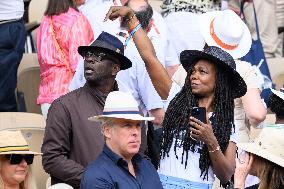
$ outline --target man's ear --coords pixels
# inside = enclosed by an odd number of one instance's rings
[[[106,124],[106,125],[103,126],[103,134],[106,139],[110,139],[111,137],[111,126]]]
[[[118,75],[117,74],[120,70],[120,65],[118,64],[114,64],[112,70],[112,75],[114,76]]]

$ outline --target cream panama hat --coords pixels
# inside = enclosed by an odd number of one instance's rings
[[[284,125],[272,125],[265,128],[263,128],[263,129],[259,135],[253,142],[249,143],[241,143],[237,144],[238,148],[239,148],[246,151],[266,159],[282,167],[284,167]]]
[[[43,153],[41,153],[30,151],[30,148],[25,139],[21,133],[21,131],[8,131],[4,130],[6,131],[0,131],[0,155],[11,154],[29,154],[40,155]]]
[[[134,120],[139,120],[144,121],[142,120],[149,121],[154,120],[154,117],[144,117],[139,114],[139,111],[138,104],[134,98],[130,93],[127,93],[119,91],[113,91],[115,92],[110,92],[106,99],[106,100],[102,115],[94,116],[89,118],[90,121],[102,121],[106,119],[114,119],[116,118]]]
[[[234,11],[230,10],[226,10],[222,11],[214,11],[205,13],[200,16],[200,30],[203,37],[206,43],[210,46],[217,46],[221,48],[231,54],[234,59],[240,58],[246,55],[249,51],[251,47],[252,41],[251,35],[249,30],[246,25]]]

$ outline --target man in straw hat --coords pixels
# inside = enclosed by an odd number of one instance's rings
[[[102,115],[100,115],[89,118],[90,121],[101,122],[102,130],[105,140],[105,145],[102,152],[97,159],[88,166],[84,174],[81,184],[81,189],[97,189],[101,188],[108,189],[124,189],[128,188],[135,189],[161,189],[163,188],[156,170],[150,161],[146,160],[138,154],[141,142],[141,121],[150,121],[154,119],[154,117],[144,117],[139,114],[138,104],[131,94],[118,91],[115,91],[108,94]]]
[[[36,189],[35,179],[33,174],[32,176],[31,165],[35,155],[41,155],[41,153],[31,151],[29,146],[20,131],[0,131],[0,189],[12,188],[31,189]]]
[[[51,184],[62,183],[66,183],[77,189],[79,189],[81,178],[86,166],[93,160],[97,158],[103,147],[104,141],[100,133],[100,129],[88,121],[88,117],[95,115],[101,115],[106,97],[110,91],[118,90],[117,84],[114,79],[119,71],[131,67],[131,62],[128,58],[124,56],[124,47],[120,40],[106,32],[102,32],[94,42],[89,46],[80,46],[78,49],[79,54],[84,58],[84,75],[87,81],[84,86],[65,95],[59,98],[53,102],[48,113],[46,129],[42,147],[43,157],[43,164],[45,171],[51,175]]]
[[[240,143],[237,145],[239,149],[243,150],[242,154],[240,155],[235,174],[235,179],[237,179],[235,183],[235,188],[244,189],[245,181],[247,175],[249,174],[254,175],[260,178],[259,189],[284,189],[284,125],[273,125],[267,127],[262,130],[260,134],[253,142],[249,143]]]

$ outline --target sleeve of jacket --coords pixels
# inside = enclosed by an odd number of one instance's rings
[[[43,144],[41,150],[43,154],[42,161],[43,166],[46,172],[50,174],[51,176],[61,180],[66,183],[74,187],[79,187],[81,178],[84,171],[84,167],[73,160],[69,159],[71,147],[72,135],[72,124],[69,112],[62,102],[59,100],[55,100],[52,104],[50,108],[48,113],[47,122]]]

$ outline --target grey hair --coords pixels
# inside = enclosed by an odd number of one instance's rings
[[[113,127],[113,124],[112,119],[103,119],[101,122],[101,133],[104,135],[104,130],[105,126],[108,126],[106,125]],[[104,139],[106,139],[105,136],[104,137]]]

